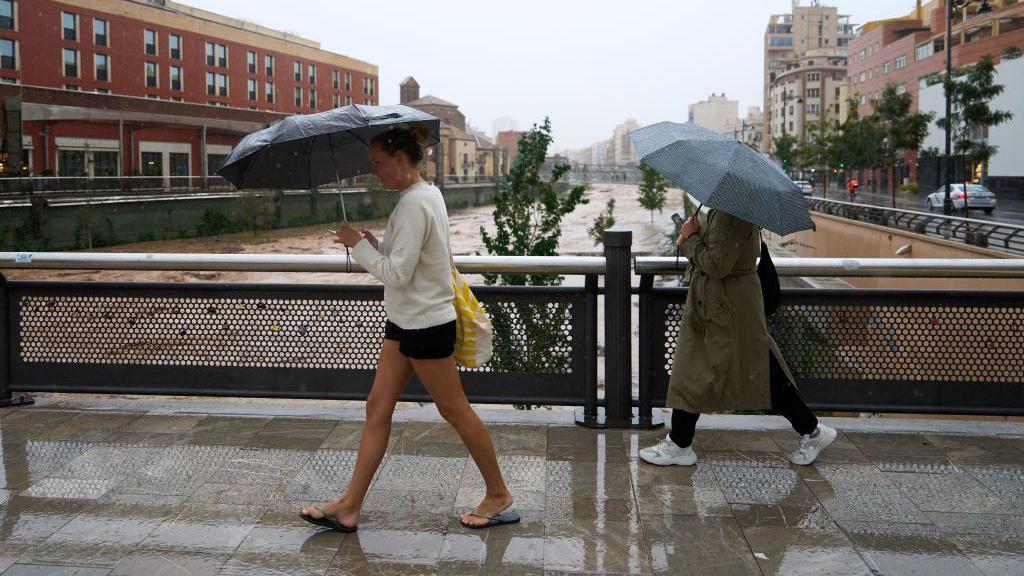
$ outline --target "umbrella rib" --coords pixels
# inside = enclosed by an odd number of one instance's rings
[[[307,190],[311,190],[313,188],[312,184],[311,171],[311,153],[314,141],[318,135],[313,135],[310,139],[309,144],[307,150]]]

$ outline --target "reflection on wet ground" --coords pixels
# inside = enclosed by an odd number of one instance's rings
[[[645,574],[1024,574],[1024,435],[985,436],[917,433],[846,432],[814,467],[797,468],[783,458],[796,444],[792,433],[773,430],[700,430],[696,445],[701,458],[694,468],[657,468],[637,461],[638,449],[657,440],[665,431],[599,431],[552,425],[493,425],[491,429],[507,480],[516,495],[522,524],[479,532],[460,528],[454,516],[483,496],[483,483],[454,431],[442,422],[396,422],[389,451],[369,495],[358,533],[345,535],[316,529],[296,517],[300,505],[334,497],[351,477],[361,432],[361,421],[265,416],[156,414],[145,412],[36,407],[0,410],[0,570],[1,574],[158,575],[183,574]]]

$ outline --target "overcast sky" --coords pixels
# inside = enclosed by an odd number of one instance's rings
[[[739,103],[742,116],[748,106],[762,106],[763,36],[770,14],[791,12],[792,0],[514,0],[496,3],[489,0],[398,0],[354,2],[350,0],[180,0],[186,4],[297,34],[320,42],[323,48],[379,65],[380,103],[398,103],[398,83],[410,74],[421,84],[421,95],[432,94],[458,104],[470,123],[490,134],[495,118],[512,116],[524,129],[550,115],[555,134],[554,150],[582,147],[609,137],[615,125],[630,117],[644,125],[663,120],[685,121],[689,104],[722,92]],[[914,8],[914,0],[847,0],[822,3],[839,7],[856,24],[905,14]]]

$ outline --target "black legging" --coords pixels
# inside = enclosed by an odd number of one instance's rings
[[[797,433],[803,435],[810,434],[817,428],[818,420],[806,405],[795,387],[791,385],[786,375],[773,354],[769,351],[770,361],[770,390],[772,407],[788,420]],[[673,442],[680,447],[689,447],[693,440],[697,422],[700,415],[691,413],[678,409],[673,409],[670,436]]]

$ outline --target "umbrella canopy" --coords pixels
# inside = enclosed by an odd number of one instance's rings
[[[777,165],[743,143],[727,138],[691,122],[684,123],[662,122],[629,132],[642,162],[655,169],[701,202],[781,235],[815,228],[801,190]]]
[[[397,127],[420,125],[427,129],[426,147],[440,142],[440,120],[432,115],[404,105],[373,106],[349,105],[316,114],[290,116],[267,128],[244,137],[216,172],[238,188],[289,189],[309,189],[344,178],[370,173],[371,167],[367,152],[369,143],[375,134]]]

